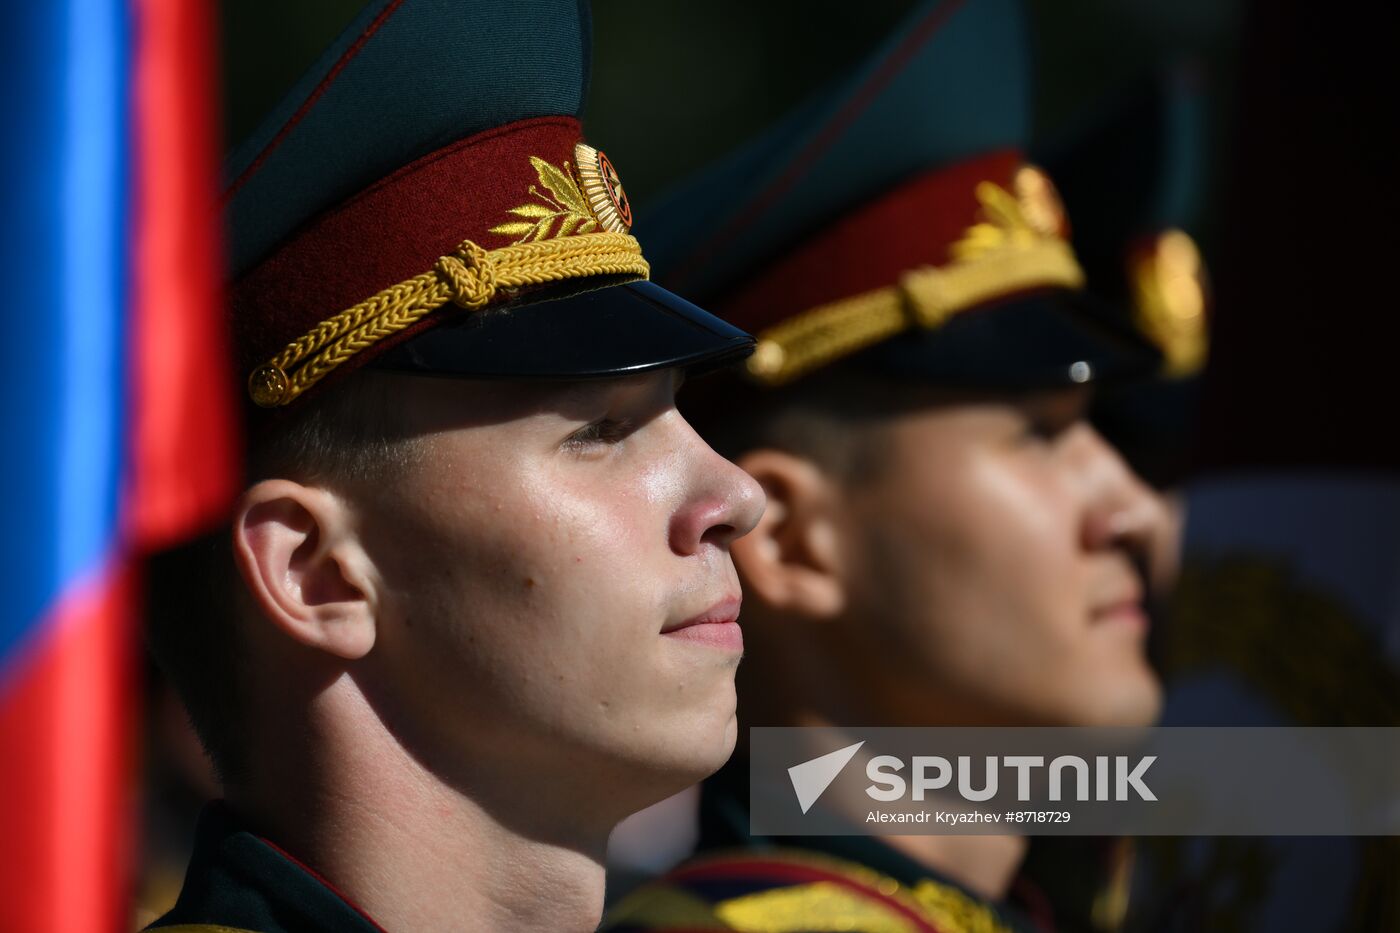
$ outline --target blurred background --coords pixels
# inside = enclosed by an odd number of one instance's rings
[[[1170,684],[1167,724],[1400,725],[1400,510],[1387,376],[1393,352],[1382,337],[1389,222],[1400,205],[1383,138],[1396,87],[1392,37],[1383,16],[1359,4],[1248,3],[1234,0],[1029,0],[1035,84],[1033,153],[1072,181],[1076,171],[1161,172],[1158,222],[1187,230],[1203,254],[1210,294],[1210,363],[1203,374],[1101,401],[1096,419],[1145,477],[1174,494],[1185,515],[1175,600],[1160,608],[1154,654]],[[914,5],[908,0],[770,2],[599,0],[594,5],[594,59],[585,126],[623,172],[645,244],[645,209],[675,183],[746,140],[864,59]],[[1126,863],[1115,843],[1045,839],[1026,867],[1058,900],[1080,902],[1065,924],[1085,929],[1400,930],[1400,853],[1394,840],[1142,840]],[[224,131],[229,144],[238,142],[359,7],[354,0],[241,0],[222,4]],[[694,841],[693,800],[684,795],[626,824],[614,840],[613,886],[618,891],[679,861]],[[1090,167],[1078,166],[1075,144],[1086,133],[1132,133],[1110,115],[1126,101],[1169,84],[1177,110],[1168,138],[1136,149],[1131,141]],[[1103,878],[1117,871],[1119,905],[1105,910]],[[179,719],[157,702],[169,732]],[[1076,196],[1066,191],[1073,226]]]
[[[1175,496],[1185,516],[1174,600],[1160,608],[1154,654],[1169,683],[1167,724],[1400,725],[1400,492],[1390,292],[1400,191],[1388,141],[1398,89],[1394,22],[1380,4],[1169,0],[1032,0],[1036,150],[1051,156],[1127,93],[1170,74],[1192,97],[1190,188],[1174,200],[1171,223],[1188,231],[1200,248],[1211,281],[1209,363],[1190,383],[1150,397],[1103,400],[1101,423],[1148,477]],[[867,55],[912,6],[911,0],[595,1],[593,79],[585,119],[590,141],[607,149],[641,214],[670,185],[747,139]],[[1101,910],[1102,845],[1072,839],[1038,843],[1026,870],[1080,909],[1065,928],[1165,930],[1400,930],[1400,840],[1378,839],[1141,839],[1119,880],[1124,906]],[[137,771],[133,926],[160,915],[178,892],[196,812],[217,788],[176,699],[147,661]],[[225,152],[240,142],[363,5],[357,0],[223,0],[213,21],[220,131]],[[687,853],[689,803],[683,798],[647,816],[618,838],[615,862],[620,885],[663,870]]]
[[[586,119],[589,134],[624,166],[629,194],[644,205],[674,183],[762,130],[767,124],[865,58],[914,6],[913,0],[869,0],[856,6],[827,1],[746,3],[735,1],[648,3],[641,0],[599,0],[593,4],[594,36],[593,72]],[[1042,135],[1051,135],[1082,115],[1086,106],[1166,65],[1189,61],[1224,79],[1212,97],[1212,119],[1221,120],[1238,48],[1243,5],[1239,0],[1060,0],[1030,0],[1038,81],[1036,123]],[[233,145],[242,139],[363,5],[349,0],[307,0],[294,4],[248,0],[220,3],[225,137]]]

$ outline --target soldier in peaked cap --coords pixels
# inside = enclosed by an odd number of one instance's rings
[[[1074,249],[1087,274],[1090,290],[1103,299],[1097,311],[1118,316],[1157,346],[1164,358],[1156,378],[1115,386],[1095,401],[1094,422],[1154,486],[1164,489],[1181,481],[1186,471],[1199,386],[1208,351],[1207,318],[1211,294],[1203,255],[1191,233],[1201,225],[1207,176],[1206,90],[1201,75],[1182,65],[1163,70],[1091,106],[1038,155],[1054,178],[1074,222]]]
[[[1095,395],[1090,420],[1151,485],[1166,491],[1171,519],[1160,523],[1148,570],[1153,588],[1162,594],[1174,588],[1181,559],[1181,536],[1185,522],[1184,499],[1170,488],[1181,481],[1190,456],[1200,373],[1208,353],[1206,323],[1210,294],[1203,256],[1190,232],[1200,228],[1206,179],[1206,91],[1202,76],[1183,64],[1159,71],[1088,106],[1050,144],[1038,146],[1036,156],[1055,181],[1073,221],[1074,247],[1091,291],[1102,299],[1095,312],[1141,333],[1163,353],[1154,376],[1112,386]],[[1034,838],[1017,882],[1034,885],[1054,907],[1057,931],[1111,931],[1126,922],[1130,889],[1142,886],[1134,866],[1141,860],[1137,840],[1130,838],[1046,836]]]
[[[602,911],[602,853],[614,822],[717,769],[735,743],[738,586],[728,550],[761,513],[762,490],[706,446],[673,407],[681,374],[743,358],[753,340],[649,282],[623,187],[607,156],[584,143],[579,122],[588,54],[587,7],[571,0],[392,1],[370,5],[232,161],[227,206],[233,266],[230,303],[248,391],[251,475],[205,589],[227,606],[154,620],[150,638],[221,774],[227,798],[205,812],[181,897],[156,928],[282,930],[592,929]]]
[[[726,319],[759,335],[744,378],[698,387],[689,409],[705,437],[755,475],[768,493],[769,510],[734,553],[745,588],[748,652],[739,685],[744,724],[771,726],[1038,725],[1147,725],[1158,715],[1160,686],[1145,657],[1145,584],[1138,560],[1164,517],[1160,502],[1084,419],[1095,384],[1153,370],[1158,358],[1148,345],[1093,313],[1059,199],[1047,174],[1026,163],[1027,99],[1021,12],[1014,0],[927,1],[856,75],[696,179],[644,218],[659,280],[705,297]],[[741,754],[702,788],[700,857],[618,904],[609,930],[738,929],[981,931],[1030,928],[1033,919],[1008,898],[1027,841],[1013,836],[758,838],[748,834],[747,766]]]

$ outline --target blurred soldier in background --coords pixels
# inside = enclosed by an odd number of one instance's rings
[[[1161,491],[1171,511],[1149,553],[1151,589],[1170,594],[1179,571],[1180,543],[1185,517],[1179,489],[1191,461],[1202,371],[1208,351],[1209,282],[1202,253],[1190,232],[1200,228],[1208,179],[1205,78],[1197,67],[1176,63],[1085,107],[1062,132],[1036,147],[1037,158],[1056,181],[1073,222],[1074,250],[1088,277],[1089,289],[1102,299],[1098,310],[1139,331],[1161,350],[1163,359],[1156,377],[1109,387],[1096,395],[1090,420],[1140,475]],[[1128,910],[1139,845],[1129,838],[1045,836],[1033,838],[1020,881],[1041,890],[1054,909],[1056,929],[1062,933],[1119,929]],[[1160,642],[1164,605],[1153,605],[1154,645]]]
[[[1210,362],[1202,380],[1199,443],[1184,494],[1187,516],[1180,581],[1163,628],[1160,656],[1168,682],[1163,724],[1186,726],[1400,726],[1400,450],[1393,437],[1395,348],[1391,315],[1395,228],[1400,206],[1389,127],[1400,84],[1393,9],[1350,0],[1330,4],[1323,16],[1312,3],[1250,1],[1240,31],[1234,110],[1221,153],[1220,244],[1212,269],[1219,313],[1213,316]],[[1374,931],[1400,929],[1400,841],[1393,837],[1270,838],[1144,839],[1139,852],[1144,867],[1129,923],[1152,931],[1236,930]]]
[[[645,218],[660,278],[703,297],[760,336],[745,377],[703,387],[687,403],[706,436],[760,481],[770,510],[734,554],[746,589],[749,653],[740,678],[745,725],[1144,725],[1157,717],[1161,687],[1147,662],[1144,558],[1167,522],[1162,503],[1085,420],[1095,386],[1153,372],[1160,357],[1112,314],[1094,311],[1054,184],[1023,157],[1029,133],[1027,60],[1020,5],[1008,0],[924,3],[858,72],[689,184]],[[1028,843],[1019,836],[760,839],[747,834],[747,765],[741,754],[702,790],[700,858],[620,903],[610,929],[997,930],[1053,921],[1035,894],[1010,890]]]
[[[156,928],[279,930],[591,929],[601,913],[605,840],[617,820],[713,772],[734,747],[739,590],[728,549],[762,511],[762,490],[698,439],[673,405],[682,374],[746,357],[753,339],[649,282],[621,180],[605,155],[583,142],[579,121],[589,57],[588,8],[570,0],[458,3],[411,1],[370,4],[233,157],[225,199],[233,269],[229,299],[249,403],[250,477],[230,529],[183,577],[189,604],[153,615],[150,640],[219,772],[225,799],[205,809],[182,893]]]
[[[1209,279],[1202,252],[1193,235],[1200,230],[1210,178],[1205,77],[1196,66],[1178,62],[1088,105],[1067,127],[1036,146],[1036,157],[1054,178],[1072,219],[1074,248],[1104,312],[1117,315],[1149,339],[1164,355],[1157,378],[1116,386],[1097,397],[1092,419],[1137,471],[1158,490],[1181,485],[1191,464],[1201,376],[1208,356]]]

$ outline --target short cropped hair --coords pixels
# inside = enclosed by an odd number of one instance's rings
[[[236,781],[246,774],[248,658],[239,633],[245,623],[247,600],[233,562],[230,528],[225,527],[186,545],[154,557],[149,565],[146,624],[151,653],[183,701],[192,723],[222,782]],[[276,477],[343,490],[367,489],[412,460],[419,448],[395,413],[393,375],[361,371],[301,401],[273,422],[249,424],[245,470],[249,484]]]

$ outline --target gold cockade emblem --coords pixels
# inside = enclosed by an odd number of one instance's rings
[[[1053,182],[1045,172],[1033,165],[1026,164],[1020,167],[1013,178],[1012,189],[1028,223],[1042,235],[1065,238],[1069,237],[1069,226],[1063,202]]]
[[[1160,233],[1134,250],[1129,260],[1129,273],[1137,325],[1164,353],[1164,371],[1167,376],[1180,377],[1195,374],[1203,368],[1208,354],[1207,309],[1209,294],[1205,265],[1194,240],[1178,228]]]
[[[576,168],[565,162],[560,168],[537,156],[531,156],[530,161],[537,174],[538,184],[528,188],[533,200],[509,210],[513,218],[490,229],[491,233],[517,238],[514,243],[522,243],[593,232],[628,233],[632,220],[630,205],[615,168],[605,154],[582,142],[575,146]]]
[[[627,233],[632,223],[632,214],[630,205],[615,167],[604,153],[584,143],[578,143],[575,149],[575,157],[584,195],[592,212],[604,229],[610,232]]]

